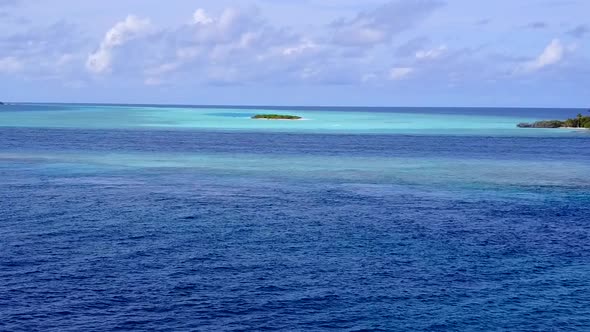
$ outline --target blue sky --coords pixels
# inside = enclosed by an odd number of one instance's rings
[[[590,107],[590,0],[507,0],[485,1],[461,0],[214,0],[119,0],[115,1],[43,0],[0,0],[0,100],[21,101],[202,104],[418,106],[491,106]]]

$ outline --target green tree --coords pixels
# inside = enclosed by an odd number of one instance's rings
[[[566,119],[568,120],[564,121],[564,125],[562,126],[567,127],[576,127],[576,124],[574,119]]]

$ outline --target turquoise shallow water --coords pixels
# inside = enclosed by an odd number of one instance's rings
[[[18,105],[4,107],[0,115],[0,126],[16,127],[75,128],[103,129],[114,128],[190,129],[213,130],[329,133],[441,135],[467,135],[552,136],[589,134],[568,130],[546,130],[542,129],[526,130],[516,128],[517,123],[547,119],[543,116],[559,118],[572,117],[580,110],[547,109],[543,110],[527,109],[438,109],[402,108],[380,109],[347,109],[299,108],[280,110],[260,108],[149,107],[119,106],[56,105],[43,107],[43,105]],[[269,112],[286,113],[301,116],[305,120],[295,121],[274,121],[249,119],[256,114]]]
[[[228,175],[237,175],[265,180],[284,181],[328,181],[340,183],[363,183],[367,182],[385,185],[414,185],[424,187],[442,186],[455,188],[479,186],[483,187],[496,186],[541,186],[585,189],[590,187],[590,179],[585,175],[590,174],[590,164],[580,161],[569,161],[557,160],[540,162],[531,160],[493,160],[438,158],[410,158],[362,156],[296,156],[290,155],[270,156],[255,154],[188,154],[110,153],[106,154],[70,153],[33,153],[0,153],[0,159],[4,162],[26,162],[32,165],[40,165],[59,174],[60,170],[65,174],[91,174],[100,170],[119,171],[182,169],[189,172]]]
[[[270,112],[267,108],[158,107],[81,105],[19,105],[2,107],[0,117],[0,330],[14,331],[145,330],[270,330],[431,331],[436,330],[585,331],[590,324],[590,224],[587,211],[590,203],[590,136],[588,131],[517,129],[516,122],[574,116],[579,110],[541,109],[442,109],[280,108],[275,112],[302,115],[307,121],[250,121],[251,114]]]

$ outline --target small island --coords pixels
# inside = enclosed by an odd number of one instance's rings
[[[583,128],[590,129],[590,116],[582,116],[582,114],[578,114],[576,118],[571,118],[564,121],[558,120],[549,120],[539,121],[531,123],[519,123],[516,127],[523,128]]]
[[[258,114],[254,116],[253,115],[252,119],[257,119],[276,120],[298,120],[302,119],[302,117],[291,115],[270,114],[269,114]]]

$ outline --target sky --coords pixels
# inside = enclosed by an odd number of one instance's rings
[[[279,0],[114,0],[92,1],[68,0],[0,0],[0,101],[228,105],[401,106],[566,107],[590,108],[590,0]]]

